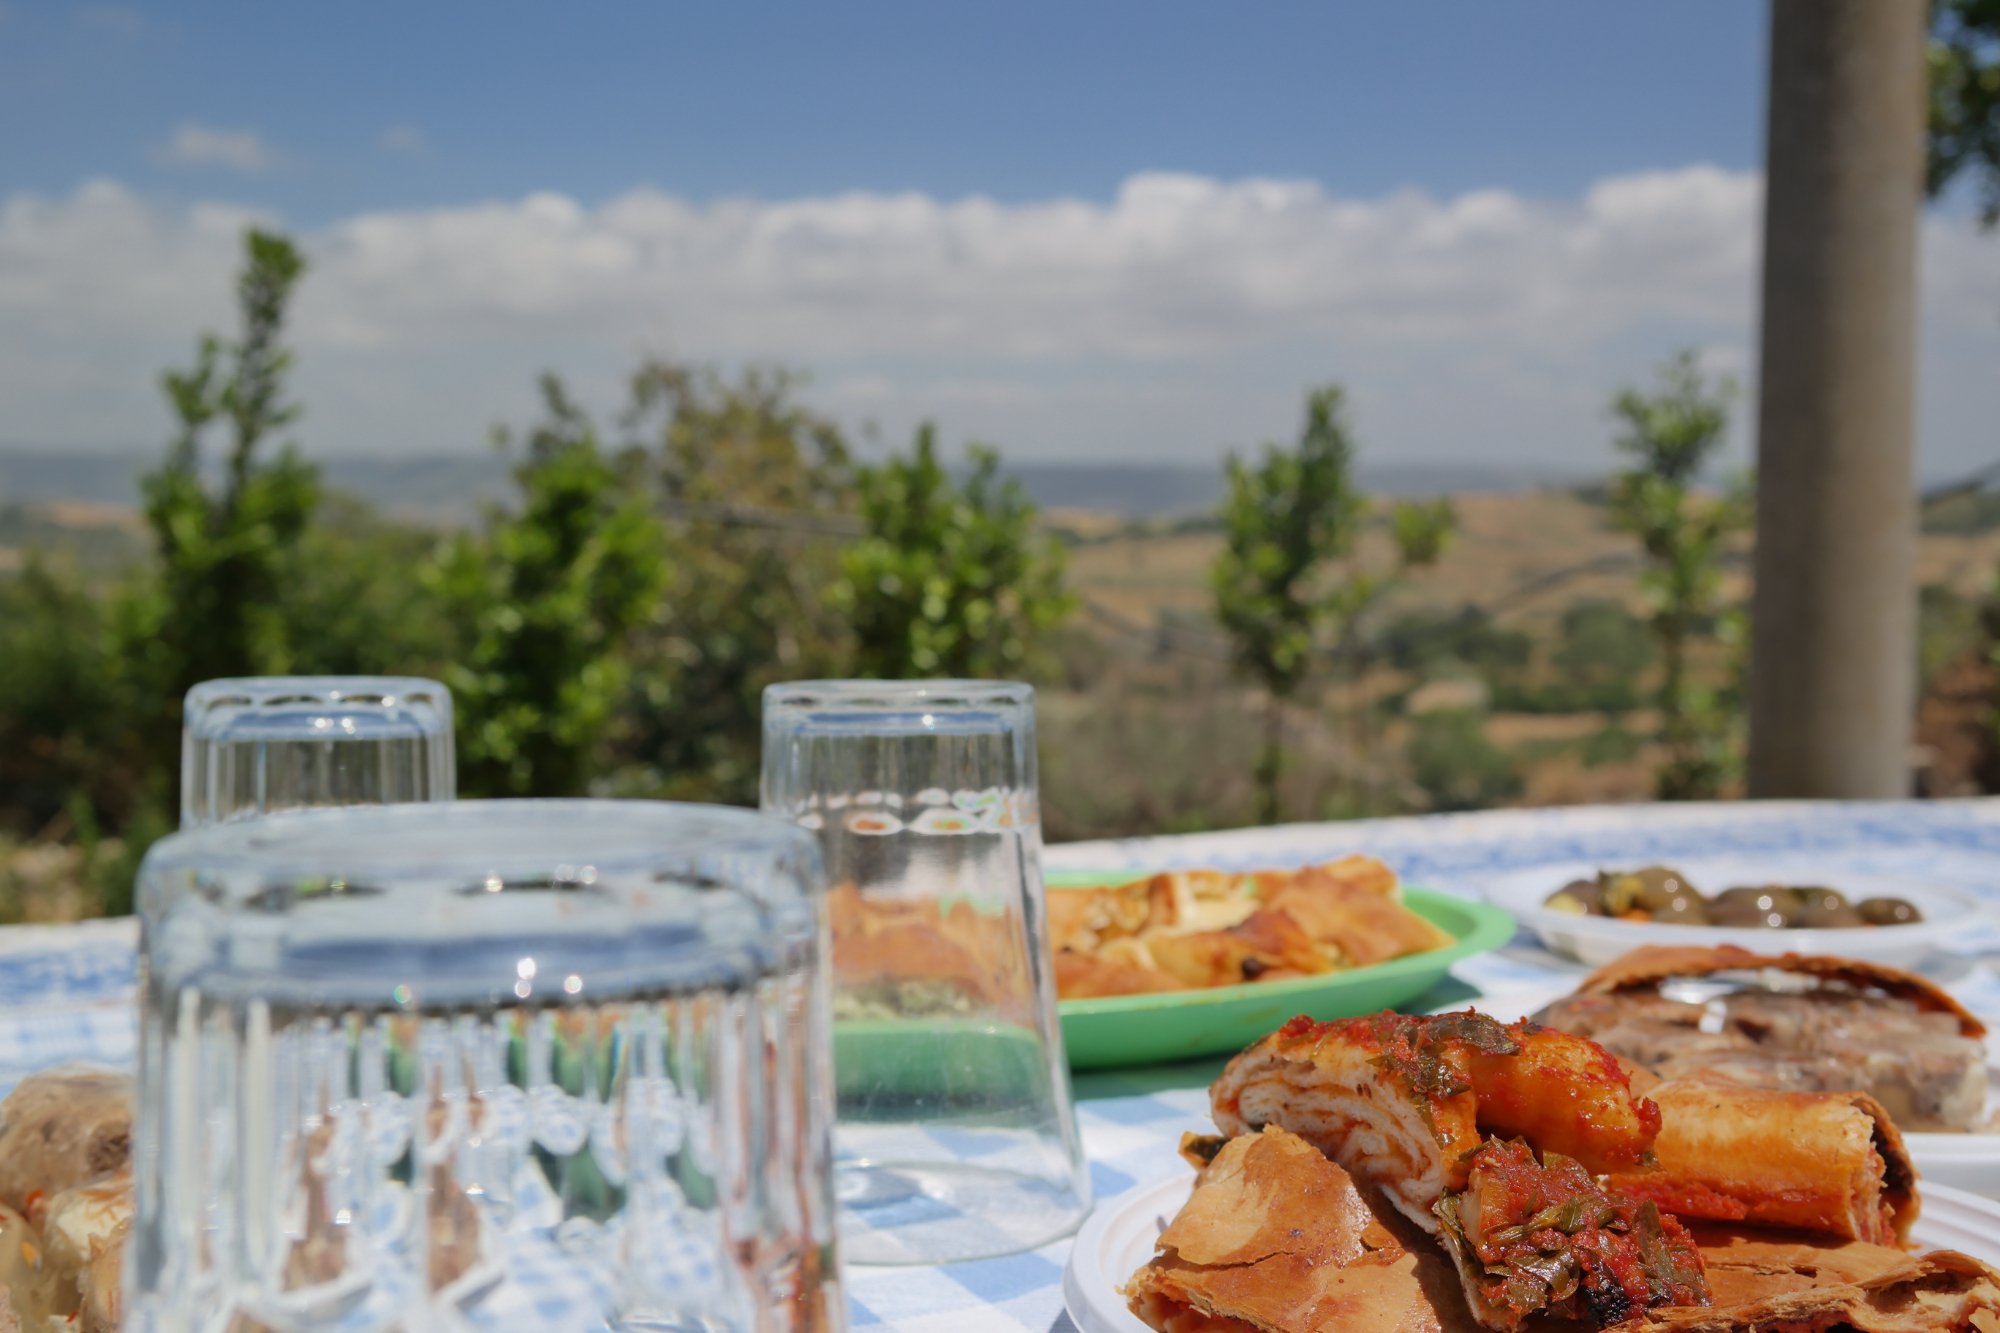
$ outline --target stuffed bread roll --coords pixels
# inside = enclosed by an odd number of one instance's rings
[[[1650,1093],[1661,1109],[1662,1128],[1653,1146],[1656,1167],[1615,1173],[1608,1183],[1681,1217],[1791,1228],[1888,1246],[1904,1242],[1918,1209],[1915,1170],[1896,1128],[1878,1102],[1864,1094],[1783,1092],[1748,1087],[1719,1078],[1692,1077],[1659,1084]]]
[[[1635,1169],[1646,1162],[1660,1123],[1658,1107],[1631,1092],[1629,1078],[1615,1060],[1592,1042],[1529,1023],[1504,1026],[1488,1016],[1470,1012],[1424,1017],[1391,1013],[1320,1023],[1298,1017],[1236,1056],[1209,1090],[1216,1127],[1228,1136],[1275,1124],[1307,1139],[1350,1172],[1382,1189],[1399,1210],[1434,1236],[1439,1225],[1433,1210],[1443,1192],[1466,1187],[1469,1155],[1489,1134],[1524,1138],[1535,1150],[1551,1149],[1595,1172]]]

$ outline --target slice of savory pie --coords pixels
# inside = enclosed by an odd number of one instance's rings
[[[1442,1256],[1418,1236],[1412,1245],[1396,1233],[1408,1225],[1366,1197],[1349,1174],[1302,1139],[1278,1128],[1229,1139],[1202,1171],[1189,1200],[1158,1238],[1158,1254],[1123,1289],[1131,1309],[1152,1328],[1167,1333],[1311,1333],[1335,1329],[1410,1333],[1477,1328],[1451,1296],[1452,1276]]]

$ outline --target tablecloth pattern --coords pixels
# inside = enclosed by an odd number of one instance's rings
[[[1749,856],[1783,874],[1837,883],[1841,874],[1893,877],[1969,890],[1987,906],[1931,968],[1976,1012],[2000,1015],[2000,808],[1999,800],[1926,803],[1783,803],[1577,808],[1287,826],[1216,834],[1078,844],[1049,849],[1049,867],[1074,870],[1212,865],[1231,868],[1294,864],[1360,851],[1384,857],[1410,882],[1476,897],[1486,877],[1539,866],[1592,860],[1625,865],[1714,856]],[[127,1065],[133,1057],[134,932],[129,921],[0,930],[0,1093],[30,1072],[70,1059]],[[1059,1293],[1067,1241],[1023,1254],[981,1262],[926,1268],[854,1268],[846,1275],[854,1329],[899,1333],[1072,1333]],[[1217,1059],[1177,1066],[1083,1074],[1076,1083],[1078,1119],[1100,1203],[1172,1170],[1179,1134],[1207,1126],[1205,1089]],[[1453,982],[1429,1002],[1486,996],[1499,1011],[1511,996],[1546,995],[1583,972],[1520,936],[1505,950],[1456,965]]]

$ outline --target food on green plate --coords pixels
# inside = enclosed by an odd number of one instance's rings
[[[1351,856],[1333,862],[1291,870],[1166,872],[1115,886],[1050,890],[1049,923],[1059,996],[1070,999],[1196,989],[1332,973],[1449,946],[1451,936],[1404,905],[1395,872],[1373,857]]]
[[[1707,897],[1676,869],[1654,865],[1631,871],[1600,871],[1594,879],[1575,880],[1551,893],[1543,902],[1548,909],[1573,915],[1609,917],[1633,922],[1746,928],[1841,928],[1919,923],[1923,918],[1917,907],[1900,898],[1876,897],[1853,903],[1838,890],[1821,886],[1764,885],[1731,887]]]
[[[1586,978],[1577,991],[1538,1013],[1537,1019],[1589,1037],[1619,1056],[1668,1080],[1707,1074],[1781,1092],[1862,1092],[1880,1102],[1903,1130],[1964,1133],[1986,1128],[1987,1074],[1983,1024],[1943,990],[1923,977],[1879,964],[1814,955],[1764,955],[1733,947],[1655,947],[1632,951]]]

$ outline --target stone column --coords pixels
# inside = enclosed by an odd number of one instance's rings
[[[1756,797],[1896,797],[1908,794],[1915,686],[1914,370],[1917,230],[1923,181],[1926,0],[1773,0],[1769,84],[1748,789]]]

